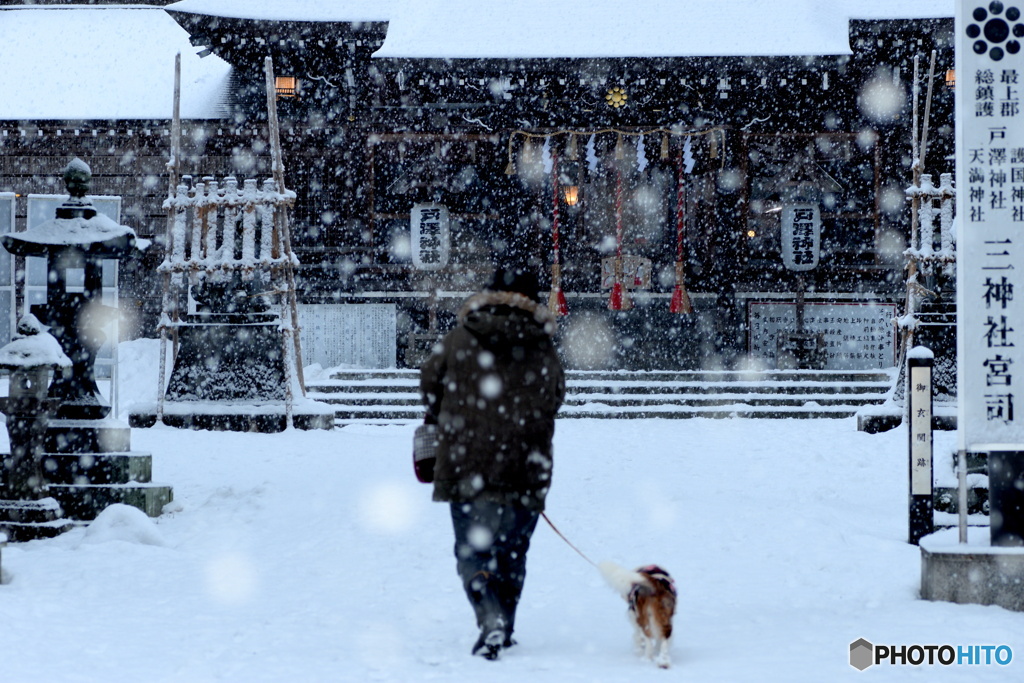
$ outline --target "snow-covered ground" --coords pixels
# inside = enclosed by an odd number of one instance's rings
[[[541,522],[535,535],[517,630],[518,644],[495,663],[469,656],[475,625],[455,572],[447,507],[430,502],[430,488],[414,482],[410,459],[413,426],[350,426],[331,432],[289,432],[273,435],[179,431],[163,427],[133,431],[133,448],[154,453],[154,479],[173,485],[176,499],[166,514],[152,521],[125,508],[111,508],[95,523],[55,539],[7,546],[2,564],[11,581],[0,587],[0,679],[6,683],[270,681],[485,681],[504,682],[773,681],[812,682],[848,680],[1019,681],[1024,663],[1024,615],[999,608],[920,601],[920,555],[906,539],[907,466],[905,429],[871,436],[857,431],[852,420],[561,420],[557,427],[550,517],[586,555],[627,565],[658,563],[674,573],[680,593],[671,671],[634,657],[623,601],[604,585],[599,574]],[[1009,666],[875,666],[861,673],[849,665],[849,644],[860,637],[877,644],[1010,645],[1015,657]],[[122,350],[122,406],[150,398],[156,346],[135,342]]]

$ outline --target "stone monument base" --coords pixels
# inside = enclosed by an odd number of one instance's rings
[[[0,536],[5,536],[9,542],[23,542],[37,539],[54,537],[72,528],[72,522],[64,517],[60,504],[53,498],[45,498],[40,500],[0,500]]]
[[[922,563],[921,598],[928,600],[945,601],[963,604],[997,605],[1013,611],[1024,611],[1024,547],[990,546],[990,529],[986,527],[969,527],[968,544],[958,544],[958,528],[944,529],[924,537],[920,541]]]
[[[120,420],[105,418],[96,420],[75,420],[51,419],[45,436],[42,469],[46,482],[43,494],[50,496],[42,501],[18,501],[7,507],[0,500],[0,528],[7,528],[10,540],[28,540],[24,537],[32,532],[24,524],[28,523],[36,525],[40,534],[48,533],[49,527],[60,527],[52,535],[57,535],[71,526],[71,522],[87,522],[92,520],[106,507],[115,503],[133,505],[152,517],[160,516],[164,506],[173,500],[172,487],[151,482],[152,456],[148,453],[130,451],[130,427]],[[49,500],[48,507],[41,504]]]
[[[271,433],[282,432],[288,427],[284,402],[256,402],[164,401],[163,424],[174,427],[218,431],[234,431]],[[334,429],[335,409],[330,405],[306,399],[296,402],[292,412],[293,426],[298,429]],[[129,416],[129,426],[136,428],[148,428],[157,424],[156,403],[133,406]]]

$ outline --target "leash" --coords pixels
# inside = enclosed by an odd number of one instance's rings
[[[565,537],[562,533],[551,521],[546,514],[546,512],[541,512],[541,515],[547,523],[552,529],[563,541],[585,560],[593,566],[597,568],[597,565]]]

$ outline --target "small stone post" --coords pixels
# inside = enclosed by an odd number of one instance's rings
[[[922,537],[934,531],[932,407],[932,373],[934,357],[930,350],[918,345],[907,353],[907,373],[908,383],[907,400],[909,443],[910,484],[909,497],[909,543],[917,544]]]

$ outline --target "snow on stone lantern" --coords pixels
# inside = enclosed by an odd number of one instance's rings
[[[1,497],[5,500],[34,500],[40,498],[44,484],[41,469],[41,459],[50,410],[55,406],[56,401],[46,398],[50,372],[58,368],[70,368],[72,364],[55,338],[43,330],[41,323],[32,315],[27,315],[20,321],[13,340],[0,349],[0,369],[10,371],[9,396],[0,400],[0,411],[6,415],[11,452],[3,461],[3,476]]]
[[[101,419],[109,414],[110,408],[97,388],[94,369],[96,354],[105,339],[98,327],[108,311],[102,304],[102,261],[106,259],[125,259],[135,248],[135,231],[97,212],[86,195],[91,179],[91,169],[77,157],[64,170],[64,180],[70,197],[56,209],[55,218],[24,232],[11,232],[0,238],[4,247],[14,255],[47,258],[47,290],[46,303],[31,306],[32,313],[49,328],[72,363],[71,371],[58,374],[49,388],[49,396],[61,400],[55,416],[70,419]],[[84,292],[68,291],[68,272],[72,269],[84,270]]]
[[[5,414],[11,452],[0,455],[0,539],[19,541],[55,536],[71,528],[71,522],[63,517],[63,511],[58,501],[49,496],[43,463],[45,457],[44,448],[50,413],[57,401],[46,398],[50,372],[58,368],[69,368],[72,362],[64,353],[56,339],[44,331],[42,326],[34,316],[28,314],[20,322],[12,341],[0,349],[0,368],[10,372],[9,397],[0,399],[0,411]]]

